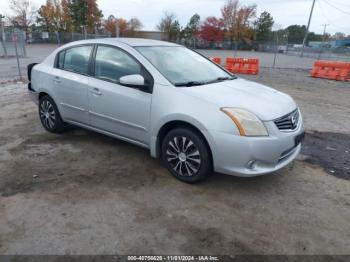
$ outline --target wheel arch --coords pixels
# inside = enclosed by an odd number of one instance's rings
[[[199,128],[192,124],[186,121],[182,120],[172,120],[163,124],[159,130],[158,131],[156,138],[156,142],[155,149],[156,149],[155,156],[159,158],[161,157],[161,148],[162,142],[167,133],[172,130],[176,128],[182,127],[187,128],[193,131],[201,137],[205,143],[209,150],[209,154],[212,162],[213,162],[213,159],[212,150],[209,143],[207,138],[204,134]]]
[[[46,92],[42,91],[40,92],[39,92],[38,96],[39,100],[44,96],[48,96],[52,99],[53,99],[52,96],[51,96]]]

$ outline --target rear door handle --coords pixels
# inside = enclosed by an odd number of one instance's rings
[[[94,88],[90,90],[91,93],[95,95],[99,95],[98,96],[102,95],[102,93],[98,88]]]
[[[54,82],[58,84],[62,82],[61,81],[60,77],[56,76],[54,78]]]

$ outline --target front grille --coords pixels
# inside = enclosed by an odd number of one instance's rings
[[[274,121],[274,122],[279,130],[283,131],[287,131],[294,130],[297,128],[299,121],[300,118],[298,108],[290,113],[282,117],[275,120]]]

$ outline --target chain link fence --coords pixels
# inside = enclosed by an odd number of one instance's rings
[[[41,61],[50,53],[59,46],[69,42],[86,39],[102,38],[111,37],[111,34],[85,34],[81,33],[37,32],[27,33],[17,28],[0,28],[0,84],[12,81],[22,80],[26,78],[26,66],[31,63],[35,62],[36,63]]]
[[[15,28],[14,29],[6,30],[1,34],[0,53],[0,57],[10,58],[16,56],[16,47],[17,49],[17,55],[20,57],[27,57],[26,44],[50,44],[61,45],[69,42],[86,39],[105,38],[111,37],[111,34],[87,34],[72,32],[73,33],[65,32],[34,32],[26,34],[25,32],[19,29]]]
[[[236,56],[239,51],[243,51],[260,52],[274,54],[278,57],[278,54],[282,54],[297,57],[305,57],[305,58],[329,60],[350,61],[350,46],[337,46],[331,47],[327,45],[315,47],[305,46],[303,54],[302,53],[302,44],[294,44],[288,43],[288,40],[284,39],[278,41],[275,40],[262,42],[256,41],[247,42],[227,41],[215,41],[193,40],[187,40],[175,41],[178,43],[186,46],[190,48],[201,50],[201,49],[210,50],[219,50],[232,51],[232,56]]]
[[[28,38],[27,43],[33,44],[42,43],[48,43],[61,45],[62,44],[68,43],[74,41],[82,40],[86,39],[105,38],[111,37],[111,34],[87,34],[72,32],[36,32],[28,34]]]
[[[350,46],[333,46],[328,43],[321,42],[317,47],[306,46],[302,55],[302,44],[298,44],[290,43],[285,35],[274,35],[267,41],[252,41],[248,42],[238,41],[206,41],[198,39],[184,40],[178,40],[176,42],[198,51],[204,55],[210,57],[220,57],[224,66],[226,57],[256,58],[260,60],[261,67],[270,68],[312,69],[315,60],[330,60],[350,62]],[[61,32],[32,32],[27,34],[23,31],[16,28],[5,28],[4,32],[0,34],[0,78],[9,78],[24,75],[26,64],[33,62],[39,62],[43,59],[58,46],[62,45],[69,42],[85,39],[104,38],[112,37],[110,34],[92,34]],[[157,39],[158,32],[148,32],[148,34],[142,34],[142,32],[136,32],[136,36],[143,38]]]
[[[26,37],[25,36],[25,32],[21,30],[15,30],[11,31],[7,31],[3,32],[1,37],[0,52],[0,57],[14,57],[17,55],[21,57],[25,57],[26,55],[25,41]]]

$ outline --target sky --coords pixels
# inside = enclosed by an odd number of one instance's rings
[[[111,14],[118,17],[129,19],[133,17],[138,17],[141,21],[143,25],[143,30],[155,30],[159,20],[165,11],[169,11],[175,13],[181,25],[185,26],[193,14],[197,13],[204,19],[209,16],[220,16],[220,10],[226,0],[96,0],[106,19]],[[284,28],[292,24],[307,24],[308,16],[310,12],[312,0],[239,0],[242,5],[257,4],[257,15],[266,10],[271,13],[275,21],[275,29]],[[343,32],[350,36],[350,0],[316,0],[314,11],[311,23],[310,30],[319,33],[323,32],[323,25],[327,23],[327,32],[333,34],[336,32]],[[11,14],[8,4],[9,0],[0,0],[0,13],[5,14]],[[39,8],[41,4],[45,4],[46,0],[30,0],[35,8]]]

